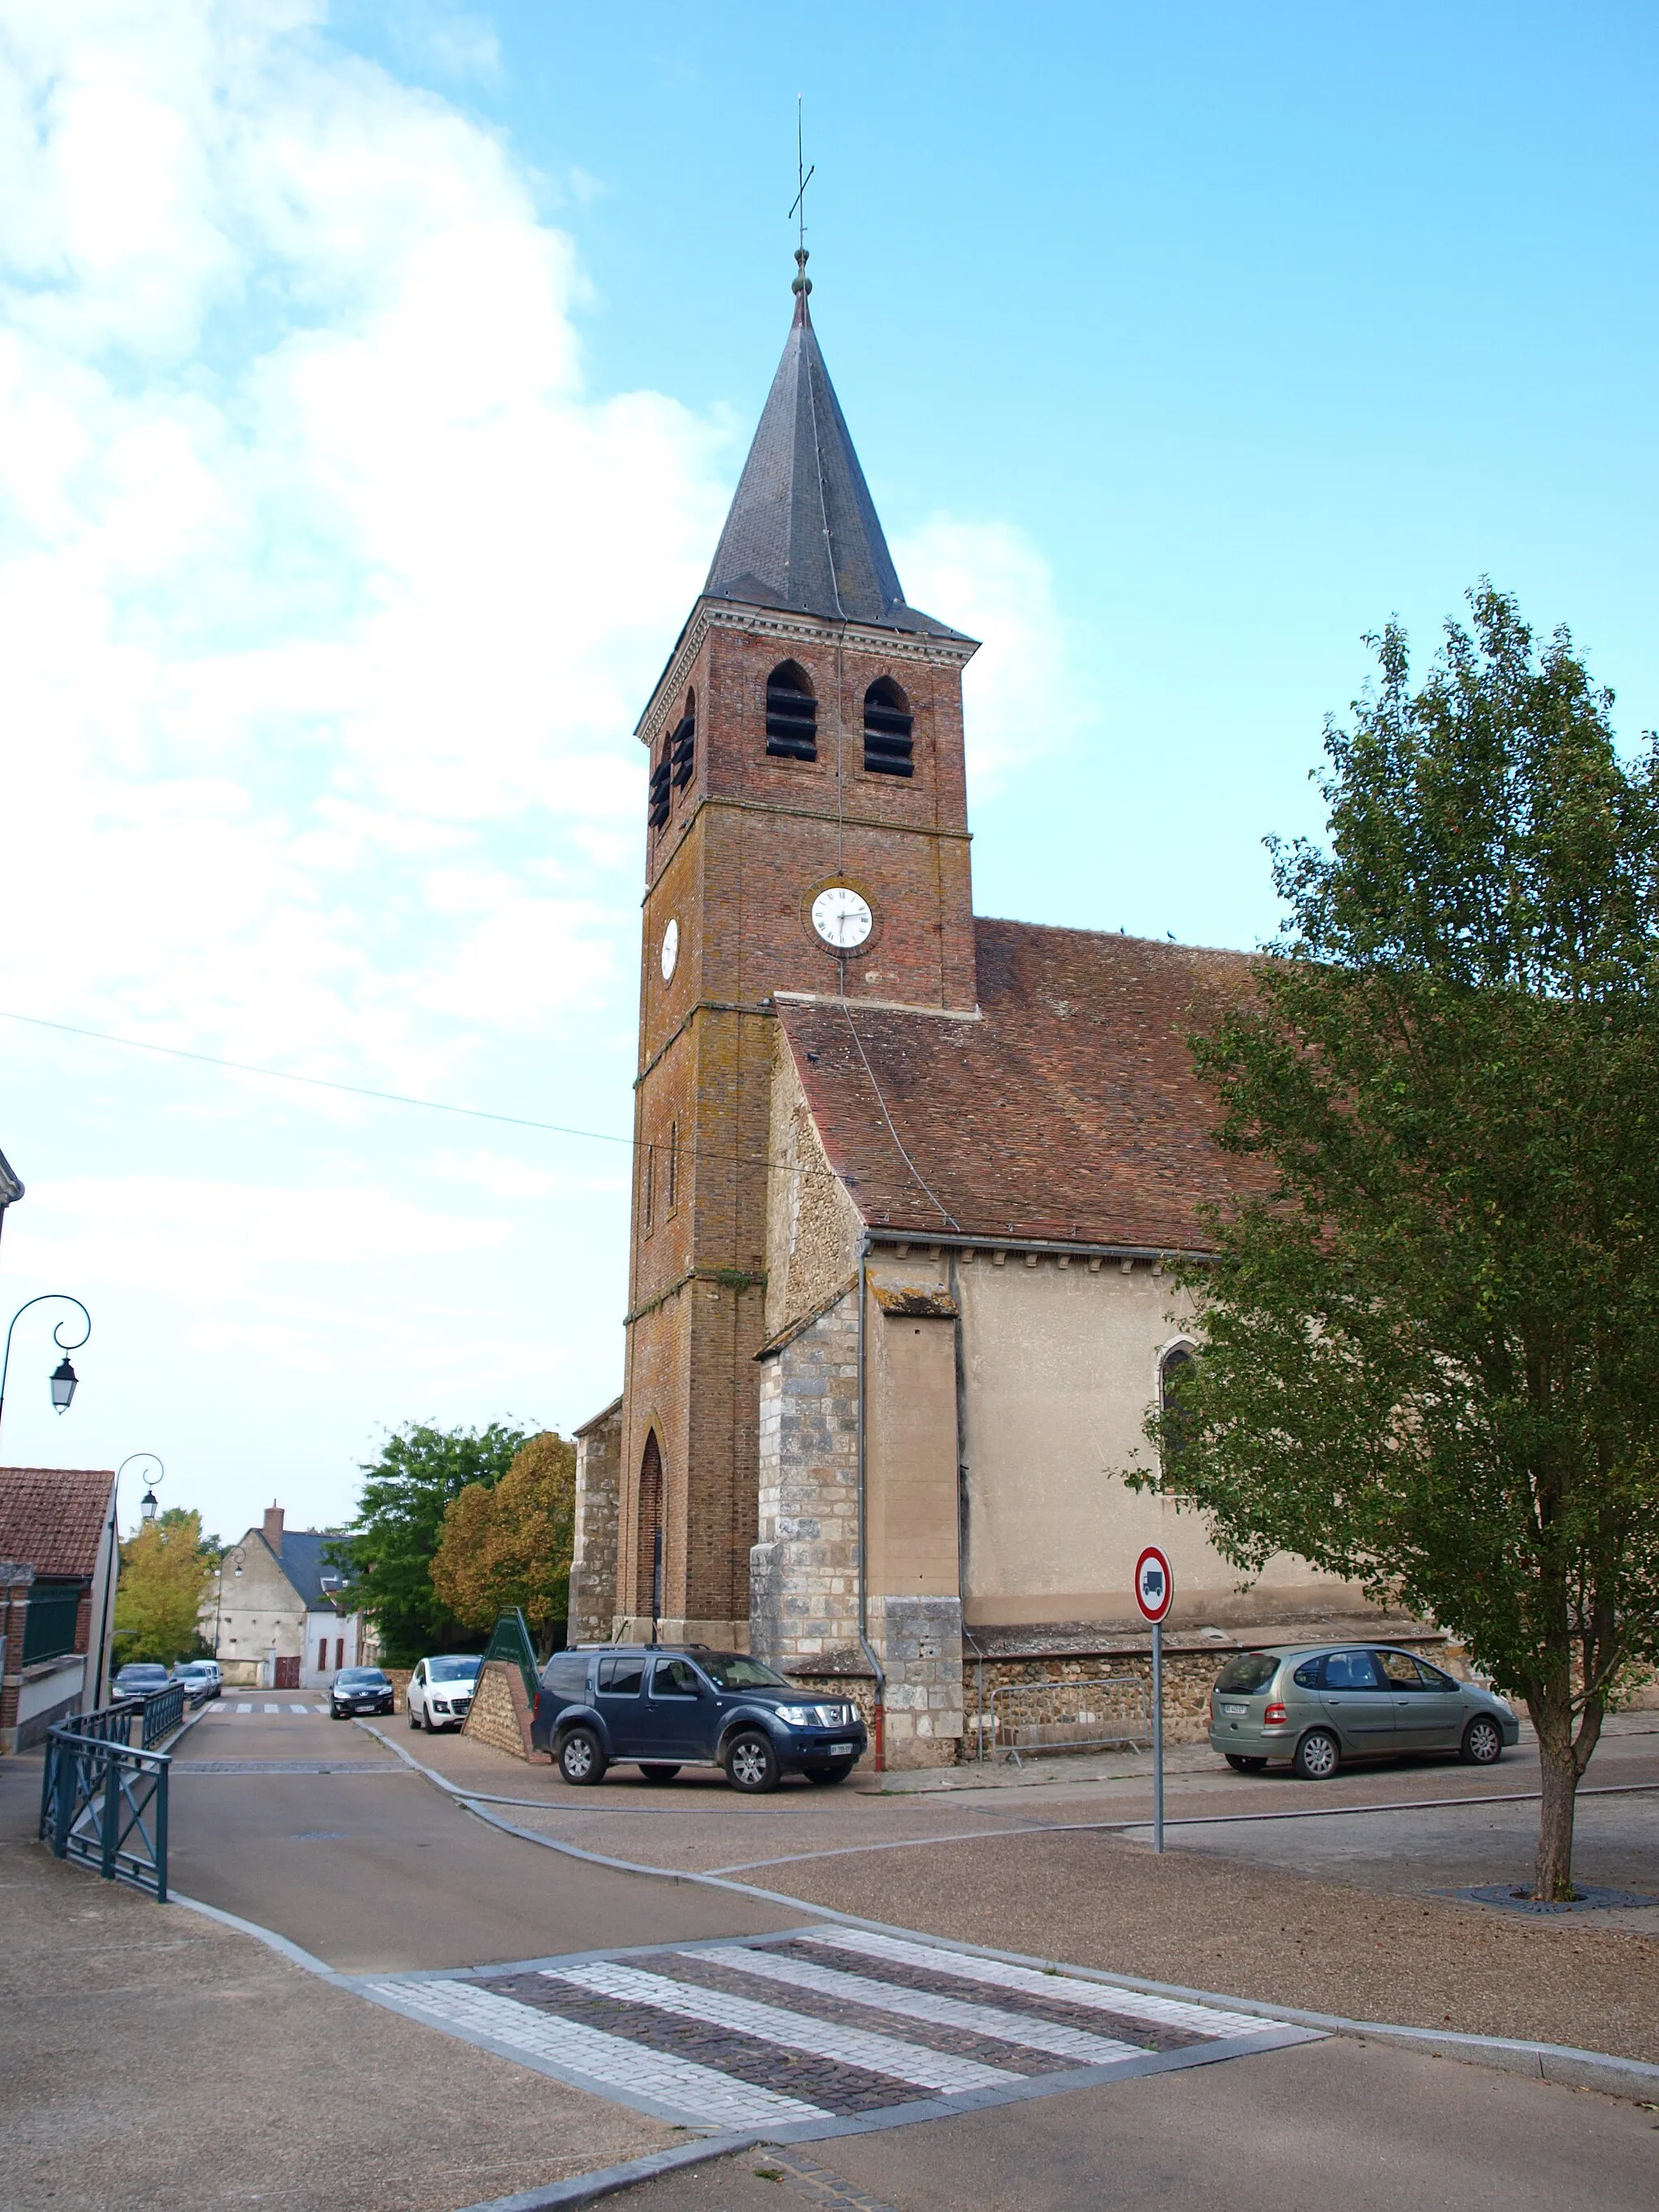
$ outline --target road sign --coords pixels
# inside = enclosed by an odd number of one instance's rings
[[[1158,1547],[1149,1546],[1140,1553],[1134,1571],[1134,1595],[1139,1609],[1148,1621],[1158,1625],[1167,1616],[1173,1599],[1173,1576],[1166,1556]]]

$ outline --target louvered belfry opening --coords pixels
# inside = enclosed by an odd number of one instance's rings
[[[871,685],[866,694],[864,714],[864,765],[866,772],[909,778],[914,773],[913,746],[913,720],[903,693],[891,679],[884,678]]]
[[[812,761],[817,757],[816,722],[817,703],[805,672],[793,662],[786,662],[775,668],[768,678],[766,697],[766,749],[768,755]]]
[[[696,694],[688,693],[684,713],[671,733],[667,750],[672,772],[672,783],[675,790],[682,790],[691,781],[695,769],[696,748]]]
[[[660,754],[652,768],[648,793],[648,826],[653,830],[659,830],[667,823],[672,799],[672,738],[665,738]]]

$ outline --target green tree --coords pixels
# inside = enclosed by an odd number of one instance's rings
[[[1654,739],[1626,766],[1614,745],[1608,693],[1593,684],[1565,630],[1539,652],[1512,599],[1483,583],[1418,691],[1398,626],[1376,639],[1380,683],[1326,738],[1329,850],[1274,844],[1275,878],[1291,916],[1251,994],[1217,1012],[1194,1049],[1219,1101],[1221,1143],[1254,1163],[1255,1193],[1215,1224],[1217,1259],[1180,1271],[1201,1310],[1204,1349],[1182,1376],[1170,1413],[1148,1423],[1177,1503],[1203,1510],[1222,1553],[1248,1572],[1287,1550],[1444,1625],[1502,1687],[1523,1698],[1540,1740],[1543,1781],[1536,1877],[1540,1899],[1570,1898],[1575,1794],[1620,1684],[1659,1659],[1659,787]]]
[[[121,1547],[112,1644],[117,1663],[143,1659],[170,1666],[180,1659],[209,1650],[199,1632],[200,1607],[212,1581],[219,1550],[217,1539],[203,1537],[200,1514],[195,1510],[172,1507],[142,1526]]]
[[[531,1438],[516,1455],[507,1474],[493,1486],[469,1484],[446,1509],[441,1539],[430,1569],[433,1586],[459,1621],[478,1632],[490,1629],[503,1609],[520,1607],[544,1657],[562,1640],[567,1612],[574,1528],[575,1449],[554,1431],[547,1431]]]
[[[362,1465],[365,1480],[352,1532],[334,1548],[339,1562],[356,1577],[358,1599],[379,1625],[384,1656],[392,1664],[411,1664],[427,1652],[473,1639],[433,1586],[429,1569],[440,1541],[446,1508],[469,1484],[490,1488],[503,1477],[527,1437],[522,1430],[495,1421],[483,1430],[445,1431],[414,1423],[390,1435],[378,1461]]]

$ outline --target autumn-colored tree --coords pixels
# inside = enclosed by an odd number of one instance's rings
[[[213,1577],[218,1548],[216,1539],[204,1540],[199,1512],[173,1507],[143,1524],[135,1535],[120,1547],[120,1567],[114,1616],[113,1650],[118,1661],[150,1661],[167,1665],[204,1649],[198,1626],[201,1604]]]
[[[552,1431],[544,1431],[523,1444],[499,1483],[471,1483],[453,1499],[445,1511],[441,1541],[429,1567],[432,1586],[459,1621],[477,1630],[491,1628],[502,1610],[519,1607],[544,1655],[557,1642],[566,1616],[574,1528],[575,1447]]]

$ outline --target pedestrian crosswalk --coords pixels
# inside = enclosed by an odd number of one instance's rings
[[[222,1715],[231,1713],[238,1716],[290,1714],[295,1715],[325,1714],[329,1709],[325,1704],[218,1699],[210,1704],[205,1710],[210,1714]]]
[[[1235,2057],[1310,2039],[1310,2030],[1210,2004],[1138,1990],[1077,1970],[1041,1968],[878,1930],[817,1923],[779,1936],[697,1943],[459,1972],[365,1977],[356,1986],[375,2001],[570,2083],[702,2132],[763,2131],[801,2137],[905,2120]]]

